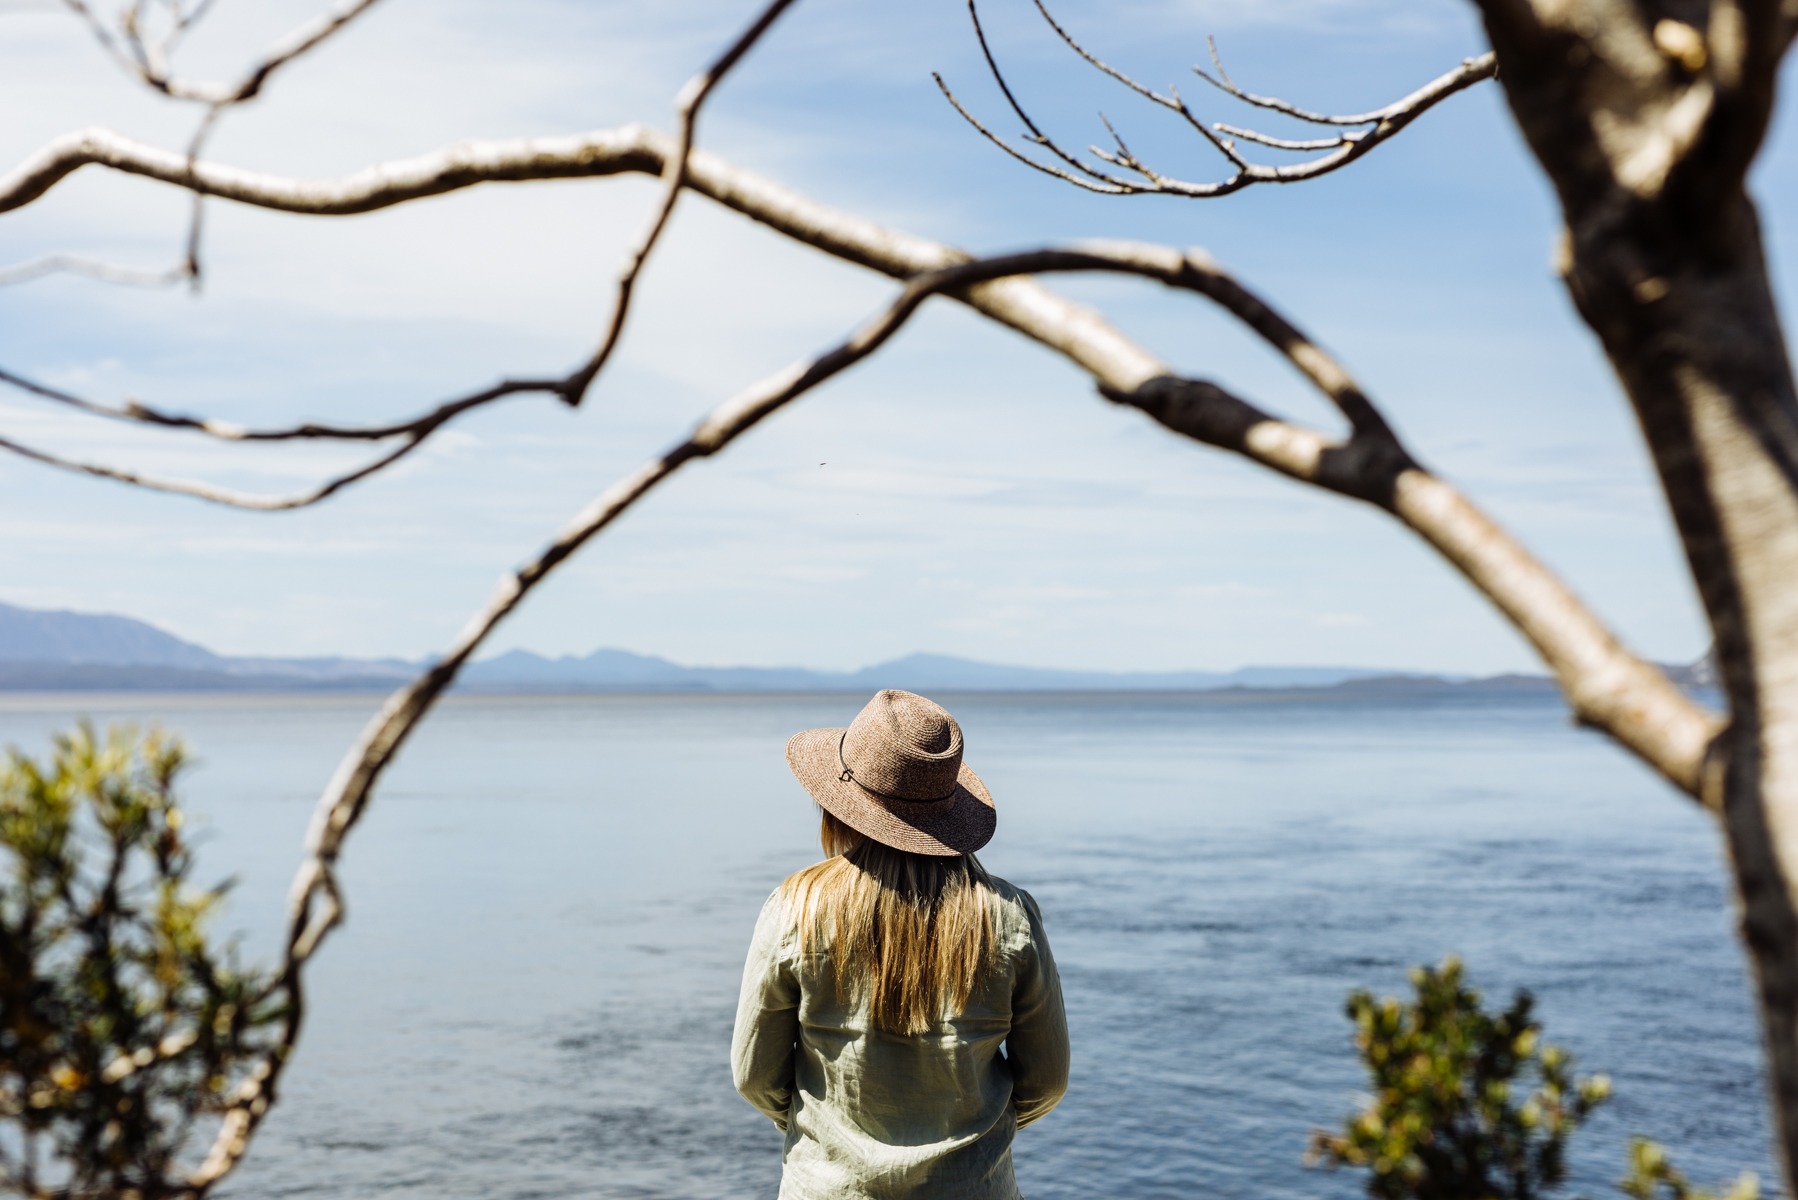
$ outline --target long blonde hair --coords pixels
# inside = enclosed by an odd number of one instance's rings
[[[833,963],[838,1000],[845,1000],[858,985],[867,986],[872,1025],[879,1031],[902,1035],[920,1034],[964,1009],[976,984],[993,959],[997,934],[993,892],[986,872],[972,854],[948,857],[927,856],[896,849],[861,835],[822,809],[821,844],[830,857],[787,878],[781,891],[799,931],[802,953],[825,952]]]

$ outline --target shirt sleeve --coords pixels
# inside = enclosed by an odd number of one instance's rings
[[[792,1096],[798,1023],[799,986],[790,961],[782,952],[787,935],[785,906],[778,890],[762,907],[746,962],[732,1040],[732,1064],[734,1084],[742,1096],[785,1132]]]
[[[1066,1093],[1070,1062],[1070,1047],[1059,977],[1043,927],[1040,909],[1027,892],[1020,895],[1028,917],[1029,941],[1019,957],[1013,997],[1012,1027],[1005,1048],[1013,1079],[1013,1099],[1018,1127],[1022,1128],[1051,1111]]]

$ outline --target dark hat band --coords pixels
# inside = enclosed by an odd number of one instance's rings
[[[859,788],[873,795],[907,804],[934,804],[949,800],[954,797],[959,785],[952,782],[951,789],[942,796],[927,798],[906,797],[880,791],[869,786],[855,775],[853,768],[847,764],[844,754],[844,749],[848,728],[839,736],[838,757],[842,769],[838,776],[839,781],[852,783]]]

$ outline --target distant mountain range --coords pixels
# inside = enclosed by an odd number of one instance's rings
[[[469,686],[493,691],[700,690],[727,692],[798,691],[869,691],[883,687],[972,691],[1155,690],[1211,690],[1233,687],[1314,687],[1391,674],[1377,670],[1321,667],[1250,667],[1228,672],[1111,673],[1000,665],[922,652],[846,673],[787,667],[691,667],[620,650],[602,649],[585,656],[549,659],[527,651],[513,651],[470,665],[463,674]]]
[[[464,691],[516,693],[869,691],[883,687],[947,691],[1209,691],[1233,688],[1288,689],[1353,687],[1383,690],[1429,688],[1549,691],[1554,684],[1542,676],[1503,676],[1479,680],[1443,675],[1408,675],[1374,669],[1330,667],[1247,667],[1227,672],[1097,672],[1002,665],[931,654],[915,654],[855,671],[835,672],[793,667],[695,667],[617,649],[600,649],[583,656],[547,657],[518,649],[469,664],[457,684]],[[0,603],[0,691],[181,690],[297,691],[306,690],[386,690],[411,677],[426,664],[400,659],[238,657],[221,655],[136,619],[113,615],[34,610]]]
[[[414,673],[421,665],[398,659],[226,657],[136,619],[116,615],[34,610],[0,603],[0,690],[154,689],[300,687],[311,685],[385,687]]]

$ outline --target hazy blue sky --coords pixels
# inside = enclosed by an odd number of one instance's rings
[[[690,468],[540,590],[494,643],[560,653],[613,645],[689,661],[853,666],[920,649],[1014,662],[1116,669],[1318,662],[1480,672],[1529,667],[1528,650],[1431,554],[1380,514],[1289,484],[1106,405],[1067,364],[945,303],[929,311],[876,360],[804,400],[716,460]],[[719,93],[701,133],[707,147],[818,197],[907,229],[985,251],[1084,237],[1131,237],[1207,247],[1346,359],[1421,455],[1531,543],[1648,655],[1687,660],[1704,650],[1703,627],[1625,402],[1547,265],[1556,214],[1493,86],[1455,98],[1357,166],[1318,182],[1204,202],[1093,197],[1024,170],[979,141],[940,100],[928,72],[940,69],[1004,133],[1016,131],[984,75],[960,0],[891,4],[805,0]],[[689,196],[649,274],[623,355],[578,414],[536,398],[469,418],[398,470],[309,511],[274,516],[228,511],[0,459],[0,601],[128,613],[230,653],[428,654],[451,638],[503,570],[528,556],[589,497],[740,386],[832,341],[890,295],[891,284],[803,249]],[[212,205],[204,293],[141,293],[63,277],[0,291],[0,363],[110,400],[129,395],[249,422],[404,414],[502,375],[560,371],[587,351],[605,316],[616,261],[654,195],[641,179],[482,188],[370,216],[320,221]],[[266,171],[327,176],[463,138],[559,133],[639,121],[666,125],[673,91],[753,11],[753,1],[388,0],[219,129],[211,156]],[[1469,5],[1445,0],[1065,0],[1059,14],[1096,49],[1153,84],[1175,83],[1219,120],[1246,116],[1187,74],[1212,31],[1244,86],[1330,109],[1375,107],[1485,47]],[[52,136],[94,122],[178,147],[193,114],[133,90],[55,4],[0,7],[0,160],[13,164]],[[990,32],[1026,100],[1074,145],[1100,139],[1099,107],[1168,170],[1215,176],[1219,163],[1171,120],[1105,83],[1058,46],[1025,0],[989,0]],[[0,223],[0,261],[61,249],[160,267],[178,253],[185,202],[169,189],[91,170]],[[1330,420],[1281,362],[1195,301],[1130,282],[1060,281],[1160,353],[1296,417]],[[293,490],[355,458],[343,449],[260,452],[78,420],[5,394],[0,429],[87,457],[266,490]],[[309,3],[221,0],[188,60],[194,72],[226,72],[314,9]],[[1789,96],[1757,176],[1783,296],[1798,282],[1798,153]]]

